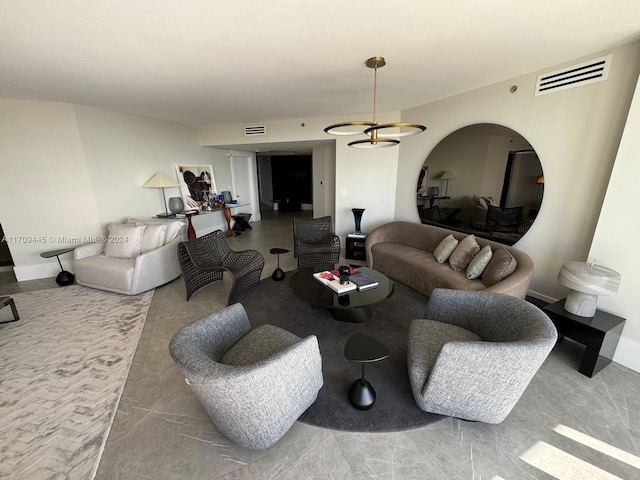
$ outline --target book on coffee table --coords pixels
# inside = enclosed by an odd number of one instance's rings
[[[359,291],[368,290],[366,289],[376,288],[379,284],[377,281],[363,273],[359,272],[350,275],[350,282],[354,283]]]

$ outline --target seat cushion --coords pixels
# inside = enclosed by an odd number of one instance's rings
[[[107,257],[103,254],[88,257],[74,261],[74,270],[78,283],[85,285],[103,287],[120,291],[128,291],[131,289],[135,263],[135,259],[113,258]]]
[[[257,363],[267,359],[284,350],[289,347],[298,343],[301,339],[297,336],[276,326],[266,324],[253,329],[233,345],[220,359],[220,363],[230,365],[248,365]]]

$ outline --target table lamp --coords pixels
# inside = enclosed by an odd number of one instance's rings
[[[448,196],[448,184],[450,179],[453,179],[458,178],[450,171],[445,171],[440,177],[441,180],[446,180],[445,193],[445,197]]]
[[[618,292],[621,277],[619,273],[609,268],[596,265],[592,262],[569,261],[563,264],[558,274],[559,283],[571,289],[565,301],[564,309],[575,315],[585,317],[593,317],[597,307],[597,300],[599,295],[611,296]]]
[[[142,186],[144,188],[162,188],[163,204],[165,212],[164,214],[158,214],[157,217],[162,218],[173,216],[175,214],[170,214],[167,209],[167,206],[164,189],[166,187],[179,187],[179,185],[176,181],[164,174],[158,173]]]

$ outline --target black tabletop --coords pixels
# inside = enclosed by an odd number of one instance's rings
[[[367,267],[358,267],[357,270],[378,281],[379,286],[363,291],[354,291],[339,296],[330,288],[314,278],[312,273],[335,269],[336,265],[331,264],[304,268],[296,272],[290,279],[289,287],[296,297],[312,305],[334,309],[344,309],[368,307],[378,304],[387,299],[393,292],[394,287],[393,281],[380,272]]]
[[[284,254],[289,252],[289,250],[282,248],[273,248],[271,249],[270,250],[270,254]]]
[[[67,253],[71,252],[76,248],[74,247],[68,247],[66,248],[59,249],[57,250],[47,251],[40,254],[41,258],[49,258]]]
[[[388,348],[376,339],[367,335],[360,333],[354,333],[347,341],[344,348],[344,354],[347,359],[355,362],[366,363],[379,361],[389,357],[389,352]]]
[[[543,310],[551,314],[585,325],[602,332],[606,332],[614,328],[625,321],[625,319],[621,317],[599,310],[597,310],[593,317],[584,317],[572,314],[564,309],[566,299],[562,299],[552,304],[545,306]]]

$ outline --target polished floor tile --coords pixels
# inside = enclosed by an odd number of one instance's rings
[[[179,279],[155,290],[147,320],[97,474],[99,480],[138,479],[459,479],[640,478],[640,374],[613,363],[591,379],[576,372],[582,347],[568,340],[557,345],[512,412],[501,425],[489,425],[448,418],[423,428],[393,433],[354,433],[329,430],[298,423],[275,445],[265,451],[251,452],[235,446],[217,431],[173,364],[168,351],[168,341],[180,327],[225,305],[230,285],[226,280],[201,289],[186,303],[183,280]],[[258,249],[266,257],[263,278],[268,278],[276,267],[276,256],[268,253],[272,247],[289,248],[289,253],[280,256],[280,266],[286,271],[295,269],[297,264],[293,256],[292,219],[294,214],[264,210],[264,221],[252,223],[253,229],[229,240],[233,250]],[[19,284],[2,278],[0,273],[0,293],[45,288],[58,288],[52,278]]]

